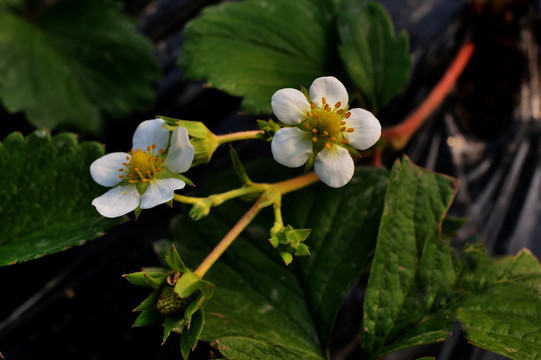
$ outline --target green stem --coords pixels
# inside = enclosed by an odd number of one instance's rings
[[[198,276],[202,278],[206,273],[240,234],[250,223],[263,207],[261,204],[265,199],[267,195],[263,194],[254,204],[235,225],[209,254],[194,272]]]
[[[229,134],[221,135],[217,135],[219,145],[230,142],[243,140],[258,139],[257,135],[259,134],[263,134],[263,131],[258,130],[255,130],[251,131],[243,131]]]
[[[181,203],[191,204],[195,204],[205,199],[206,198],[197,197],[193,197],[180,195],[178,194],[174,194],[173,200],[174,200]]]

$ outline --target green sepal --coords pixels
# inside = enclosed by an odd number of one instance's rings
[[[179,173],[175,173],[164,167],[163,166],[158,174],[157,172],[156,178],[160,179],[175,178],[181,180],[190,186],[195,186],[193,182],[190,179],[183,175]],[[148,182],[144,183],[148,186]]]
[[[305,164],[304,171],[306,172],[310,171],[313,167],[315,162],[315,157],[316,159],[317,152],[313,152],[308,158]]]
[[[166,279],[167,275],[161,272],[137,272],[123,275],[128,281],[134,285],[138,286],[147,287],[157,288],[156,283],[160,284]],[[154,279],[157,281],[152,280],[152,281],[148,279]]]
[[[185,326],[190,329],[191,325],[192,316],[200,309],[203,304],[207,299],[201,294],[198,297],[187,306],[184,312],[184,316]]]
[[[281,253],[280,251],[280,256],[281,256],[285,264],[288,265],[292,262],[293,258],[293,255],[290,253],[286,251],[282,251]]]
[[[162,318],[160,314],[157,311],[153,310],[143,310],[138,316],[135,321],[132,327],[140,327],[158,323],[161,322]]]
[[[148,286],[153,288],[156,289],[160,287],[164,282],[167,277],[167,274],[161,273],[143,273],[143,280],[146,282]]]
[[[273,121],[274,120],[269,119],[268,121],[261,120],[257,120],[258,125],[259,129],[263,131],[263,133],[258,134],[257,137],[262,140],[271,141],[277,131],[281,129],[280,125]]]
[[[294,254],[296,256],[305,256],[310,255],[310,252],[308,246],[305,244],[299,244]]]
[[[185,271],[175,285],[175,292],[178,293],[181,298],[186,298],[193,294],[198,288],[199,282],[201,279],[191,271]]]
[[[198,288],[199,290],[205,298],[207,300],[211,298],[213,294],[215,286],[211,283],[207,281],[201,279],[198,284]]]
[[[309,90],[303,86],[301,84],[301,91],[304,95],[308,103],[311,103],[312,102],[309,95]]]
[[[188,359],[190,352],[194,350],[196,346],[202,331],[204,324],[204,312],[201,307],[192,317],[191,322],[191,326],[185,329],[182,333],[180,344],[181,350],[181,354],[184,360]]]
[[[142,211],[142,209],[138,206],[135,210],[134,208],[134,212],[135,220],[137,220]]]
[[[177,271],[181,273],[188,271],[187,267],[186,267],[176,249],[174,245],[172,245],[170,249],[167,253],[165,257],[165,260],[167,264],[172,268],[170,269]]]
[[[172,126],[177,126],[185,128],[188,132],[191,144],[194,146],[195,150],[194,158],[191,165],[193,167],[202,164],[208,163],[219,144],[218,137],[209,130],[202,122],[196,121],[181,120],[160,116],[168,124]]]
[[[165,318],[163,326],[164,327],[164,331],[163,335],[162,344],[166,341],[173,329],[178,327],[182,328],[184,324],[184,319],[182,315],[169,315],[165,317]]]
[[[138,306],[132,311],[141,311],[150,310],[154,309],[159,295],[159,291],[154,291]]]
[[[247,173],[237,153],[234,149],[233,146],[230,146],[230,155],[235,173],[239,179],[243,184],[248,184],[252,182]]]

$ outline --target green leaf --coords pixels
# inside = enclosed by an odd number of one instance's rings
[[[409,54],[409,42],[406,32],[395,33],[391,19],[383,7],[379,3],[354,0],[346,0],[337,25],[341,43],[339,52],[350,78],[362,91],[376,111],[386,105],[405,85],[408,81],[409,73],[413,60]]]
[[[108,219],[101,216],[91,204],[92,200],[106,190],[91,179],[89,171],[90,163],[104,153],[103,146],[95,142],[84,142],[78,145],[74,135],[65,133],[57,135],[52,139],[46,131],[37,131],[25,138],[18,133],[13,133],[5,138],[0,144],[0,232],[0,265],[6,265],[29,260],[77,246],[104,234],[105,230],[124,221],[125,218]]]
[[[364,325],[363,342],[363,351],[371,358],[376,358],[394,350],[420,344],[445,340],[452,325],[452,313],[445,308],[447,299],[453,295],[456,278],[455,267],[449,246],[440,239],[439,234],[442,222],[455,193],[456,181],[449,177],[429,172],[413,165],[407,157],[394,163],[386,195],[384,211],[381,220],[376,249],[366,292],[363,320]]]
[[[343,299],[366,263],[374,247],[379,218],[381,214],[387,175],[385,170],[361,168],[347,187],[335,189],[320,184],[286,196],[283,200],[284,218],[295,227],[312,228],[311,236],[306,240],[311,250],[311,256],[304,257],[287,267],[269,242],[269,230],[274,222],[271,212],[263,212],[226,251],[204,278],[216,284],[213,299],[205,303],[206,323],[201,336],[203,340],[216,342],[221,352],[230,359],[257,358],[280,359],[324,359],[336,315]],[[195,224],[186,217],[179,219],[172,227],[177,246],[182,247],[186,259],[197,264],[241,217],[248,207],[238,202],[230,202],[218,207],[207,217]],[[261,177],[263,171],[274,172],[274,168],[267,166],[262,171],[249,171]],[[226,181],[221,181],[221,186],[227,186]],[[231,179],[225,175],[219,179]]]
[[[289,87],[297,88],[301,85],[309,86],[315,78],[335,72],[336,67],[332,64],[338,60],[334,50],[336,49],[331,7],[326,1],[290,0],[249,0],[240,2],[232,2],[206,8],[201,16],[185,27],[185,43],[179,59],[179,65],[186,69],[186,76],[191,79],[207,79],[209,85],[235,96],[243,96],[242,109],[247,113],[271,113],[270,100],[273,93],[279,89]]]
[[[486,263],[477,267],[477,278],[487,280],[482,288],[465,296],[458,305],[457,317],[466,331],[466,335],[469,341],[476,345],[513,359],[533,359],[538,357],[541,352],[541,298],[539,290],[541,289],[541,265],[529,251],[524,250],[515,258],[507,257],[486,267]],[[486,279],[486,274],[492,274],[490,279]]]
[[[188,359],[189,354],[196,346],[202,331],[204,324],[204,311],[201,309],[193,315],[191,320],[190,327],[183,330],[181,338],[181,352],[183,359]]]
[[[120,3],[106,0],[82,0],[78,1],[58,1],[39,10],[28,8],[23,14],[7,11],[0,12],[0,100],[7,110],[12,113],[23,111],[32,125],[43,128],[53,128],[61,125],[72,124],[85,131],[95,131],[99,129],[103,115],[115,117],[125,116],[135,110],[143,109],[152,102],[154,94],[150,84],[158,78],[158,66],[152,56],[152,48],[149,42],[138,33],[130,19],[123,15]]]

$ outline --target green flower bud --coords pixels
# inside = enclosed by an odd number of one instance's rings
[[[192,219],[196,221],[201,219],[208,215],[210,211],[211,206],[210,202],[206,199],[198,202],[193,205],[189,213],[189,215]]]
[[[219,144],[218,137],[214,134],[201,122],[194,121],[178,120],[176,122],[178,126],[183,127],[187,129],[191,144],[194,146],[195,150],[194,158],[192,162],[192,167],[195,166],[208,163]]]

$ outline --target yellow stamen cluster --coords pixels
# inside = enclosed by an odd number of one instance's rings
[[[344,144],[348,143],[347,139],[344,138],[343,133],[352,133],[354,129],[346,126],[347,122],[346,120],[351,116],[350,112],[343,108],[341,102],[337,102],[333,107],[327,103],[326,97],[322,97],[322,107],[317,107],[314,102],[311,102],[311,110],[306,113],[307,119],[303,124],[304,128],[312,133],[312,141],[315,143],[322,142],[322,144],[325,148],[330,149],[332,144],[338,141]]]
[[[131,156],[127,155],[126,158],[126,162],[122,162],[123,168],[117,170],[122,173],[118,177],[128,179],[129,183],[147,182],[160,172],[165,159],[163,156],[164,150],[160,149],[156,152],[156,144],[147,147],[146,151],[143,151],[139,148],[131,150]]]

